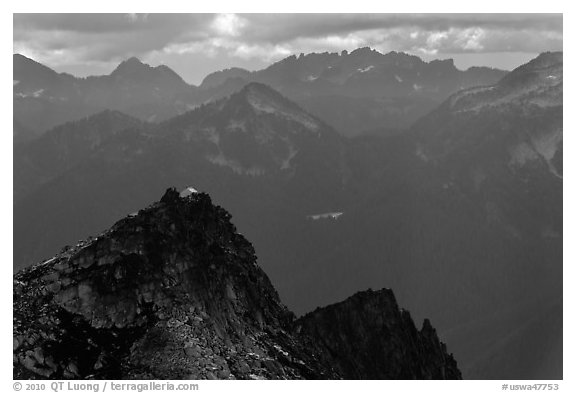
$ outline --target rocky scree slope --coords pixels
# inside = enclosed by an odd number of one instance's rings
[[[317,310],[298,320],[280,301],[266,274],[258,267],[252,245],[230,224],[230,216],[223,208],[213,205],[208,194],[198,193],[182,196],[174,189],[169,189],[159,202],[121,220],[106,232],[63,250],[55,257],[16,273],[14,277],[14,379],[88,379],[111,378],[154,379],[280,379],[325,378],[459,378],[461,373],[427,321],[420,332],[416,329],[408,313],[400,310],[390,290],[362,292],[341,303]]]

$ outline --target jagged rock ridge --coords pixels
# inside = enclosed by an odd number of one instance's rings
[[[425,318],[421,332],[417,330],[409,312],[398,307],[394,294],[390,289],[383,289],[375,292],[371,290],[360,292],[340,303],[317,309],[301,318],[296,323],[297,329],[301,335],[323,350],[340,375],[347,379],[380,379],[384,376],[389,379],[459,379],[461,376],[451,355],[447,355],[446,346],[439,341],[435,330]]]
[[[160,201],[118,222],[109,230],[61,252],[53,258],[16,273],[14,277],[14,379],[50,378],[219,379],[383,378],[459,378],[461,373],[427,321],[421,331],[417,331],[409,315],[399,309],[391,291],[364,292],[336,305],[317,310],[298,320],[282,303],[266,275],[258,266],[252,245],[234,229],[227,211],[212,204],[208,194],[191,192],[182,197],[173,189],[169,189]],[[331,344],[319,337],[335,337]]]
[[[314,53],[289,56],[261,70],[251,72],[237,68],[219,71],[207,76],[199,88],[199,95],[208,98],[225,96],[237,90],[244,84],[251,82],[264,83],[272,87],[333,127],[343,136],[353,136],[369,133],[387,135],[410,126],[415,120],[432,110],[451,94],[461,89],[476,86],[491,85],[506,75],[505,71],[483,67],[472,67],[464,71],[457,69],[452,59],[425,61],[416,56],[400,52],[382,53],[364,46],[351,52],[333,53]]]
[[[200,86],[188,85],[176,72],[164,65],[152,67],[133,57],[124,61],[110,74],[83,78],[57,72],[18,53],[13,56],[13,79],[14,119],[23,126],[15,139],[18,143],[35,138],[55,126],[109,109],[118,110],[142,120],[154,123],[163,121],[200,105],[229,95],[251,82],[265,83],[276,89],[331,125],[344,135],[356,135],[366,130],[380,128],[384,124],[393,129],[402,128],[433,108],[450,94],[462,88],[494,83],[507,73],[503,71],[481,67],[474,67],[464,71],[457,70],[452,60],[425,62],[415,56],[394,52],[383,54],[368,48],[361,48],[350,53],[313,53],[306,55],[288,57],[261,70],[251,72],[236,67],[209,74]]]

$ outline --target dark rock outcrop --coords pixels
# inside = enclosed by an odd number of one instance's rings
[[[230,216],[224,209],[213,205],[208,194],[194,193],[182,198],[175,189],[169,189],[160,201],[120,221],[99,236],[62,250],[56,257],[16,273],[14,277],[14,379],[57,378],[207,379],[396,378],[461,378],[456,363],[427,321],[421,331],[417,331],[408,313],[399,310],[391,290],[362,292],[341,303],[318,310],[296,321],[293,314],[283,305],[265,273],[258,267],[253,247],[230,223]]]
[[[320,308],[298,320],[296,326],[304,340],[309,340],[331,358],[330,362],[342,377],[348,379],[457,379],[461,377],[454,359],[446,353],[446,345],[440,342],[430,322],[426,319],[421,330],[417,330],[409,313],[398,307],[393,292],[387,288],[379,291],[370,290],[356,294],[344,301],[324,308]]]

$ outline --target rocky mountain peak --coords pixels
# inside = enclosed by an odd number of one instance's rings
[[[537,57],[529,62],[515,69],[503,78],[498,85],[503,88],[514,89],[519,88],[525,90],[528,88],[534,88],[538,86],[554,86],[561,85],[563,77],[563,52],[547,52],[541,54]]]
[[[434,60],[433,60],[428,63],[428,67],[437,72],[453,72],[457,71],[457,69],[452,58],[448,58],[450,59]]]
[[[230,331],[230,339],[239,340],[266,326],[277,327],[291,320],[291,314],[280,302],[276,292],[261,269],[257,266],[253,248],[234,228],[226,211],[212,204],[208,194],[194,193],[182,198],[175,189],[168,189],[159,202],[118,222],[108,231],[64,250],[54,258],[20,272],[15,277],[15,348],[21,355],[18,370],[21,376],[41,375],[45,377],[85,377],[96,371],[106,374],[116,367],[115,360],[127,348],[117,340],[131,334],[133,344],[149,329],[157,331],[160,326],[180,327],[188,323],[181,331],[190,339],[209,336],[194,333],[195,324],[209,318],[206,328],[218,329],[223,338]],[[34,340],[20,340],[40,327],[45,335]],[[68,346],[73,339],[82,339],[87,345],[73,351]],[[104,334],[108,331],[109,344],[101,341]],[[38,362],[38,353],[44,353],[43,360]],[[184,356],[185,342],[180,350]],[[95,353],[91,341],[98,347]]]
[[[19,65],[28,63],[31,64],[35,64],[40,65],[40,63],[38,63],[35,61],[21,54],[17,53],[13,54],[13,62],[15,65]]]
[[[142,70],[148,69],[152,68],[150,66],[144,63],[136,57],[130,57],[120,63],[112,73],[112,74],[119,75],[124,74],[128,74]]]
[[[224,83],[228,79],[235,78],[248,79],[250,76],[250,71],[245,69],[236,67],[232,67],[224,70],[214,72],[210,74],[205,77],[200,85],[201,88],[211,88],[216,87]]]
[[[162,64],[154,67],[142,62],[141,60],[135,57],[132,57],[120,63],[117,67],[110,75],[117,78],[119,77],[131,80],[133,79],[142,83],[159,82],[160,80],[183,87],[187,86],[183,79],[175,72],[167,66]]]
[[[341,367],[338,371],[348,379],[358,379],[365,375],[370,379],[381,379],[384,374],[386,379],[408,379],[412,377],[419,379],[460,379],[461,375],[452,356],[446,354],[446,346],[440,342],[429,320],[425,319],[421,330],[416,329],[409,312],[398,307],[395,296],[389,288],[376,291],[370,289],[354,295],[342,302],[319,309],[299,319],[296,323],[301,334],[305,334],[328,353],[343,358],[339,361],[334,358],[334,364]],[[402,350],[404,354],[401,360],[390,357]],[[381,332],[377,336],[366,335],[366,332]],[[400,366],[399,362],[406,362]]]
[[[544,68],[563,63],[563,52],[559,51],[554,52],[544,52],[539,55],[535,58],[526,64],[523,68],[536,69],[540,69]]]
[[[30,71],[28,70],[33,70],[37,72],[41,72],[43,71],[52,73],[57,75],[57,73],[44,65],[28,57],[21,54],[13,54],[13,67],[15,72],[23,70]]]
[[[271,105],[278,107],[290,107],[296,109],[297,107],[301,111],[304,110],[299,108],[296,104],[286,98],[276,90],[263,83],[255,82],[251,82],[244,86],[238,93],[238,95],[244,97],[252,104],[254,108],[258,110],[258,105],[256,102],[266,101]]]
[[[172,69],[166,65],[165,64],[161,64],[153,68],[156,70],[162,75],[175,79],[182,82],[183,84],[187,83]]]
[[[418,332],[411,327],[409,317],[399,311],[390,292],[359,294],[339,305],[314,312],[296,323],[292,313],[283,305],[268,278],[257,264],[253,246],[230,224],[230,215],[221,207],[213,205],[208,194],[194,192],[180,193],[172,187],[155,203],[121,220],[99,235],[65,248],[56,256],[14,274],[14,379],[51,378],[218,379],[381,378],[459,378],[455,363],[429,329]],[[342,348],[356,347],[355,354],[347,350],[337,355],[318,338],[317,333],[339,338],[337,344]],[[361,322],[353,338],[347,328]],[[370,356],[374,350],[388,351],[380,356]],[[339,313],[336,323],[330,323],[334,311]],[[406,348],[417,348],[418,353],[406,353]],[[361,337],[359,342],[345,342]]]
[[[374,53],[378,53],[377,51],[372,49],[369,47],[361,47],[363,48],[358,48],[354,50],[351,52],[350,53],[351,56],[365,56]]]
[[[467,89],[458,92],[448,99],[444,106],[456,112],[476,111],[487,108],[501,111],[505,111],[512,107],[524,107],[533,106],[542,108],[551,107],[557,107],[562,105],[563,84],[563,71],[562,52],[548,52],[541,55],[529,62],[515,69],[506,75],[497,83],[491,86],[480,86]]]
[[[52,94],[58,94],[62,89],[58,84],[68,84],[71,77],[64,74],[60,74],[46,66],[32,59],[20,54],[13,54],[13,69],[14,93],[21,93],[16,97],[37,97],[48,92]],[[23,93],[32,93],[30,94],[21,94]]]
[[[234,126],[227,129],[247,129],[247,123],[258,122],[249,127],[251,133],[263,134],[257,138],[261,141],[266,140],[273,135],[282,134],[296,134],[303,131],[307,133],[315,133],[325,126],[322,122],[307,112],[298,105],[267,85],[259,82],[252,82],[245,85],[240,91],[214,104],[230,116],[229,120]]]
[[[454,94],[437,109],[420,120],[414,127],[419,136],[419,154],[424,160],[437,159],[443,160],[458,155],[460,160],[464,152],[480,157],[490,157],[489,161],[482,163],[483,168],[476,162],[477,167],[471,170],[475,173],[488,173],[496,170],[495,163],[499,161],[498,174],[492,176],[512,175],[519,179],[523,176],[532,176],[537,173],[548,181],[561,184],[562,174],[562,139],[563,73],[562,52],[543,54],[526,64],[518,67],[502,78],[498,83],[487,86],[480,86],[464,89]],[[468,163],[458,165],[464,169]]]

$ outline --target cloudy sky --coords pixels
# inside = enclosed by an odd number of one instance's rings
[[[234,66],[256,70],[292,54],[315,52],[336,52],[369,46],[384,53],[392,50],[408,52],[429,60],[436,58],[454,58],[457,67],[464,69],[472,65],[485,65],[508,69],[518,66],[543,51],[563,49],[563,23],[561,14],[14,14],[14,53],[20,53],[61,72],[67,72],[80,76],[110,73],[122,59],[135,56],[152,65],[167,64],[190,83],[198,84],[209,72]]]

